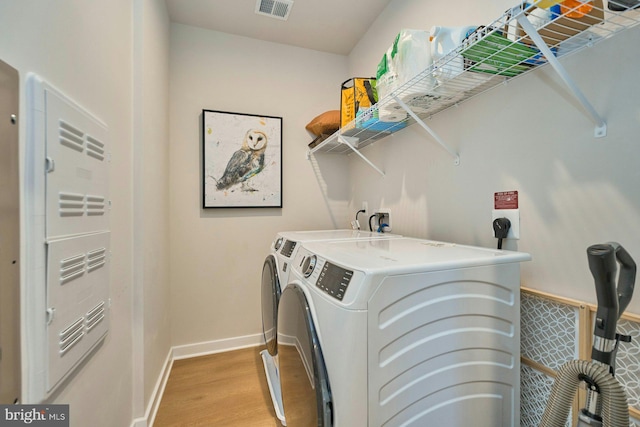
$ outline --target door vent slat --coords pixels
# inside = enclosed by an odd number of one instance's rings
[[[100,315],[95,317],[91,322],[87,321],[87,331],[90,331],[97,325],[105,318],[104,314],[100,314]]]
[[[105,260],[96,260],[88,265],[88,271],[91,272],[105,265]]]
[[[105,197],[88,195],[86,197],[86,207],[87,215],[91,216],[100,215],[105,215]]]
[[[84,267],[84,263],[83,265],[77,267],[75,270],[64,275],[61,275],[60,280],[60,284],[65,284],[83,275],[85,271]]]
[[[60,340],[59,342],[60,352],[61,356],[71,349],[85,334],[84,329],[84,318],[80,317],[73,323],[62,331],[60,333]]]
[[[62,216],[80,216],[84,215],[85,206],[84,199],[84,195],[80,194],[72,193],[68,193],[60,192],[59,195],[59,214]]]
[[[105,315],[105,304],[103,300],[102,302],[88,312],[86,316],[86,325],[88,332],[92,329],[100,322],[104,319]]]
[[[64,259],[60,263],[60,283],[63,284],[67,283],[83,275],[85,271],[85,256],[83,254]]]
[[[90,136],[87,136],[87,153],[88,155],[97,159],[101,161],[105,159],[105,148],[104,150],[105,144],[100,141]]]
[[[106,262],[106,248],[101,248],[87,253],[87,263],[88,271],[90,272],[98,268],[103,266]]]
[[[79,263],[84,263],[85,256],[84,254],[80,254],[75,256],[64,259],[60,261],[61,269],[63,270],[68,268]]]
[[[60,143],[65,146],[79,152],[84,152],[84,133],[78,129],[62,120],[59,123],[59,131]]]
[[[97,305],[86,313],[88,322],[89,321],[93,318],[100,314],[104,313],[105,302],[103,301]]]
[[[60,344],[60,354],[63,355],[68,351],[84,336],[84,332],[83,330],[79,330],[76,334],[68,340],[63,343],[62,341]]]

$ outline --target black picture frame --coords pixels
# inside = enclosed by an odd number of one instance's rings
[[[211,110],[202,110],[202,205],[203,209],[216,208],[282,208],[282,137],[283,121],[282,117]]]

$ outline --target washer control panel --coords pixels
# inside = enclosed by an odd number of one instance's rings
[[[353,271],[342,268],[329,262],[325,262],[316,282],[316,286],[328,294],[341,301],[351,280],[353,277]]]
[[[286,240],[283,247],[281,251],[281,254],[289,258],[290,258],[296,246],[297,242],[288,240]]]

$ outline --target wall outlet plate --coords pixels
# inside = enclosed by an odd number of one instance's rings
[[[490,225],[491,235],[495,237],[493,228],[492,224],[495,219],[500,218],[506,218],[510,220],[511,226],[506,238],[518,240],[520,237],[520,218],[519,209],[501,209],[495,210],[495,208],[492,212],[492,219]]]
[[[387,224],[383,231],[385,232],[389,232],[392,230],[392,226],[390,209],[386,208],[381,208],[374,211],[375,217],[375,229],[378,230],[380,223]]]

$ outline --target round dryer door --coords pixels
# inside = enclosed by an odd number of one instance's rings
[[[305,427],[333,427],[333,416],[332,397],[325,364],[315,326],[307,298],[299,285],[295,284],[289,284],[282,293],[279,306],[278,321],[280,329],[278,335],[278,352],[280,381],[285,421],[288,426]]]
[[[273,255],[269,255],[264,262],[262,273],[261,296],[263,332],[266,346],[270,355],[275,356],[277,353],[277,343],[276,339],[277,331],[277,313],[281,290],[278,277],[276,260]]]

